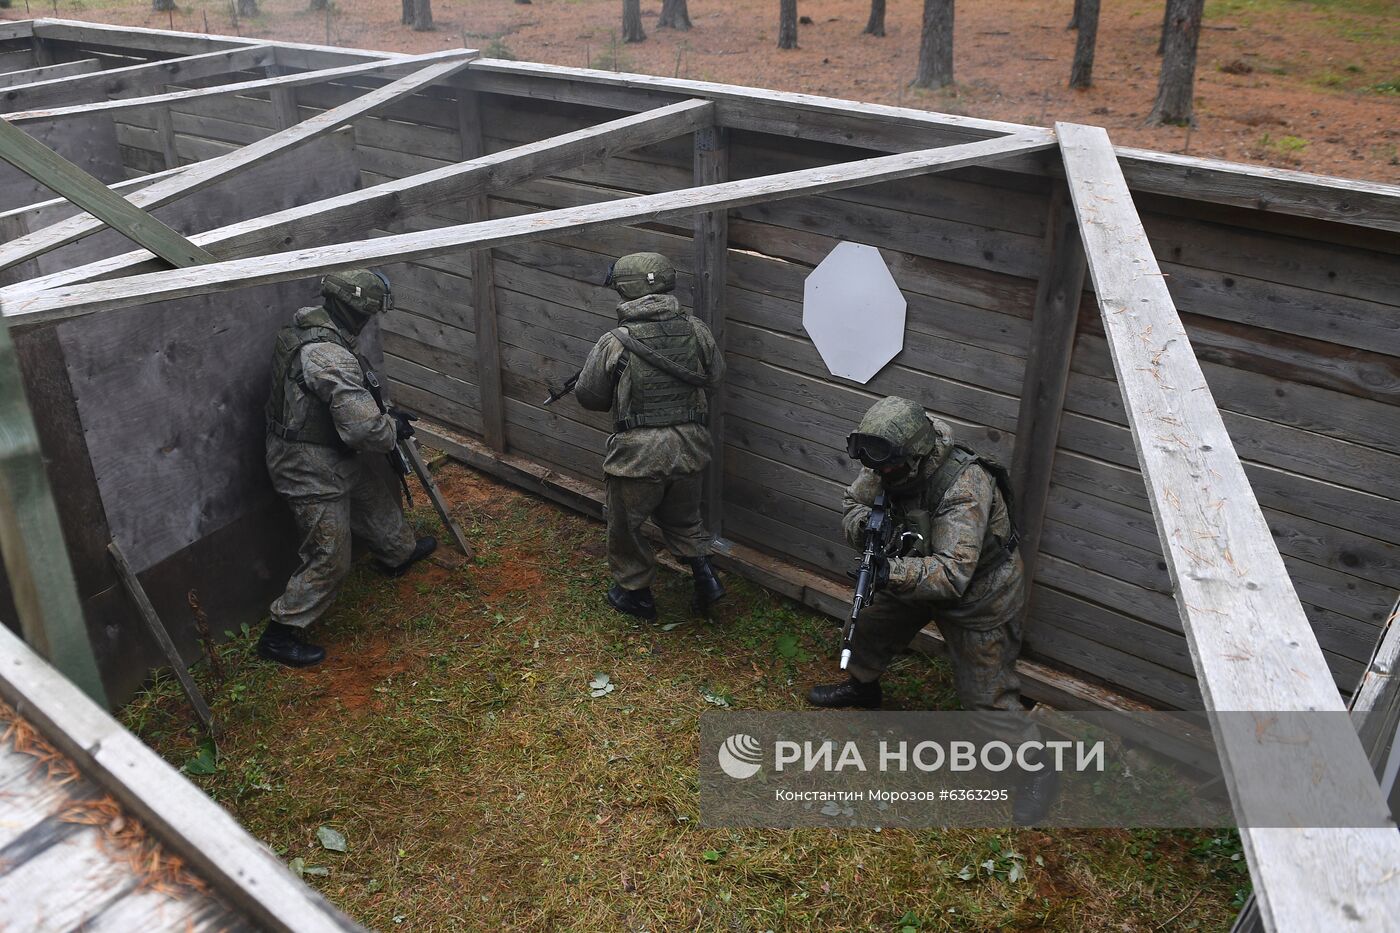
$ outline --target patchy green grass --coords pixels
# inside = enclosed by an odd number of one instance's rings
[[[351,916],[378,929],[741,930],[999,930],[1127,931],[1225,929],[1248,889],[1235,834],[1197,831],[727,831],[698,827],[698,717],[721,703],[743,709],[795,709],[810,682],[831,676],[837,631],[827,620],[730,576],[731,595],[712,624],[688,616],[689,580],[667,571],[659,582],[660,624],[642,624],[610,612],[600,597],[607,581],[600,525],[449,465],[439,477],[481,554],[476,564],[456,570],[431,566],[393,582],[359,567],[330,615],[315,631],[332,655],[321,667],[296,673],[255,660],[255,630],[237,634],[220,652],[227,680],[200,676],[222,728],[217,757],[201,746],[173,679],[160,678],[124,711],[125,721]],[[887,679],[892,706],[917,709],[956,706],[948,670],[939,661],[903,659]],[[588,683],[605,672],[615,690],[595,699]],[[422,508],[412,517],[422,528],[436,523]]]

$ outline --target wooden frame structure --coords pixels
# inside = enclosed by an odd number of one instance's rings
[[[718,85],[476,58],[463,52],[413,57],[39,20],[0,28],[0,46],[41,43],[75,63],[118,49],[150,61],[5,87],[13,129],[52,132],[78,117],[117,120],[127,173],[166,173],[125,196],[122,209],[57,219],[42,204],[11,207],[0,265],[20,272],[106,223],[140,247],[21,279],[0,291],[0,314],[21,335],[362,265],[391,266],[410,310],[385,322],[386,361],[399,401],[446,425],[425,433],[465,462],[595,515],[600,509],[593,458],[607,429],[589,414],[545,412],[528,399],[602,330],[602,299],[587,289],[602,256],[643,248],[672,254],[693,307],[738,362],[712,416],[721,456],[707,482],[707,506],[725,565],[816,607],[841,613],[840,553],[828,529],[844,463],[832,442],[876,392],[912,394],[1012,464],[1036,587],[1028,627],[1027,693],[1058,705],[1133,705],[1101,684],[1160,705],[1223,710],[1341,710],[1372,655],[1400,579],[1399,280],[1400,188],[1112,147],[1101,129],[1063,124],[1047,129]],[[1244,830],[1265,928],[1364,929],[1400,908],[1400,833],[1378,830]],[[866,388],[833,378],[815,358],[793,313],[802,275],[836,238],[861,239],[881,247],[913,303],[906,351]],[[226,224],[211,218],[187,234],[189,262],[170,255],[132,219],[353,122],[362,187]],[[1347,748],[1348,765],[1369,768],[1361,742]]]

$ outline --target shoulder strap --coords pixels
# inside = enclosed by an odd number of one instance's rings
[[[936,509],[958,477],[967,467],[976,464],[984,468],[993,479],[1006,507],[1014,539],[1019,539],[1014,503],[1014,494],[1011,486],[1009,471],[996,460],[980,455],[973,450],[961,444],[956,444],[928,487],[925,508]]]
[[[624,348],[640,357],[654,367],[691,386],[712,388],[713,384],[707,376],[696,373],[670,360],[633,338],[625,329],[620,327],[609,332],[621,342]]]

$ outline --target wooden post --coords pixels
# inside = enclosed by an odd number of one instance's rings
[[[166,168],[172,170],[180,165],[175,143],[175,133],[173,125],[173,117],[169,104],[155,109],[156,122]]]
[[[190,703],[206,731],[212,735],[215,729],[212,714],[200,690],[194,682],[167,631],[116,540],[112,539],[107,548],[123,585],[151,634],[169,663]]]
[[[710,327],[721,353],[726,349],[724,300],[728,231],[728,211],[722,209],[697,214],[694,221],[694,277],[693,310],[696,316]],[[723,486],[725,443],[724,419],[725,387],[721,384],[711,394],[709,401],[709,426],[714,452],[706,477],[704,495],[706,524],[711,536],[721,537],[723,529]],[[728,131],[718,127],[701,127],[694,133],[694,183],[699,187],[729,180]]]
[[[506,448],[504,411],[493,260],[491,249],[477,249],[472,254],[471,267],[479,393],[481,401],[482,435],[486,444],[494,450],[503,452]],[[476,159],[485,154],[478,93],[459,88],[458,108],[461,149],[464,162]],[[465,202],[468,223],[489,220],[488,198],[484,195],[478,195]]]
[[[1045,264],[1040,275],[1018,415],[1011,475],[1016,501],[1016,514],[1027,581],[1033,582],[1074,345],[1079,305],[1086,273],[1086,262],[1075,213],[1064,184],[1058,184],[1053,191],[1047,218]]]
[[[184,267],[214,261],[211,255],[174,230],[119,195],[81,169],[21,130],[0,119],[0,157],[90,213],[138,244],[175,266]]]
[[[271,88],[270,97],[274,112],[275,125],[280,130],[285,130],[297,124],[300,120],[296,89],[285,85]]]
[[[105,709],[107,700],[94,655],[27,398],[17,355],[7,326],[0,326],[0,549],[24,638],[36,651]]]

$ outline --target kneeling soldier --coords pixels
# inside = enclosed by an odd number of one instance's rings
[[[711,438],[707,427],[708,393],[723,378],[724,362],[709,328],[683,310],[673,292],[676,276],[670,261],[657,253],[636,253],[618,259],[605,281],[624,299],[616,308],[620,326],[599,339],[580,373],[575,390],[578,403],[588,410],[611,412],[616,431],[609,437],[603,465],[606,478],[609,567],[615,580],[606,597],[616,610],[645,619],[657,618],[651,589],[656,573],[655,553],[640,528],[651,517],[660,527],[666,547],[690,566],[694,579],[696,608],[703,612],[726,593],[708,558],[711,541],[700,516],[703,473],[711,458]]]
[[[357,336],[374,315],[392,308],[389,283],[382,275],[365,269],[326,275],[322,281],[323,306],[301,308],[278,334],[273,356],[272,389],[267,408],[266,461],[274,486],[292,508],[301,538],[300,565],[271,607],[271,618],[257,648],[260,656],[292,667],[312,666],[325,658],[324,648],[304,642],[299,634],[329,608],[341,583],[351,570],[351,533],[365,539],[384,573],[397,577],[435,549],[436,541],[430,535],[416,540],[394,495],[360,452],[386,453],[412,432],[407,415],[383,413],[367,388],[363,368],[353,349]]]
[[[918,402],[891,396],[873,404],[847,442],[849,455],[864,466],[843,496],[843,532],[853,547],[861,548],[864,525],[879,492],[886,492],[896,540],[913,541],[904,556],[890,558],[877,577],[885,594],[862,613],[853,645],[847,682],[813,687],[807,699],[815,706],[878,708],[883,700],[879,678],[896,654],[907,647],[928,621],[936,621],[947,646],[957,691],[965,710],[1023,713],[1015,664],[1021,645],[1021,617],[1026,598],[1026,582],[1010,510],[1011,497],[1003,468],[955,442],[950,425],[928,416]],[[1047,767],[1020,787],[1013,806],[1016,823],[1024,825],[1041,820],[1051,804],[1059,777]],[[997,718],[1004,735],[994,736],[1013,745],[1040,738],[1033,723]]]

